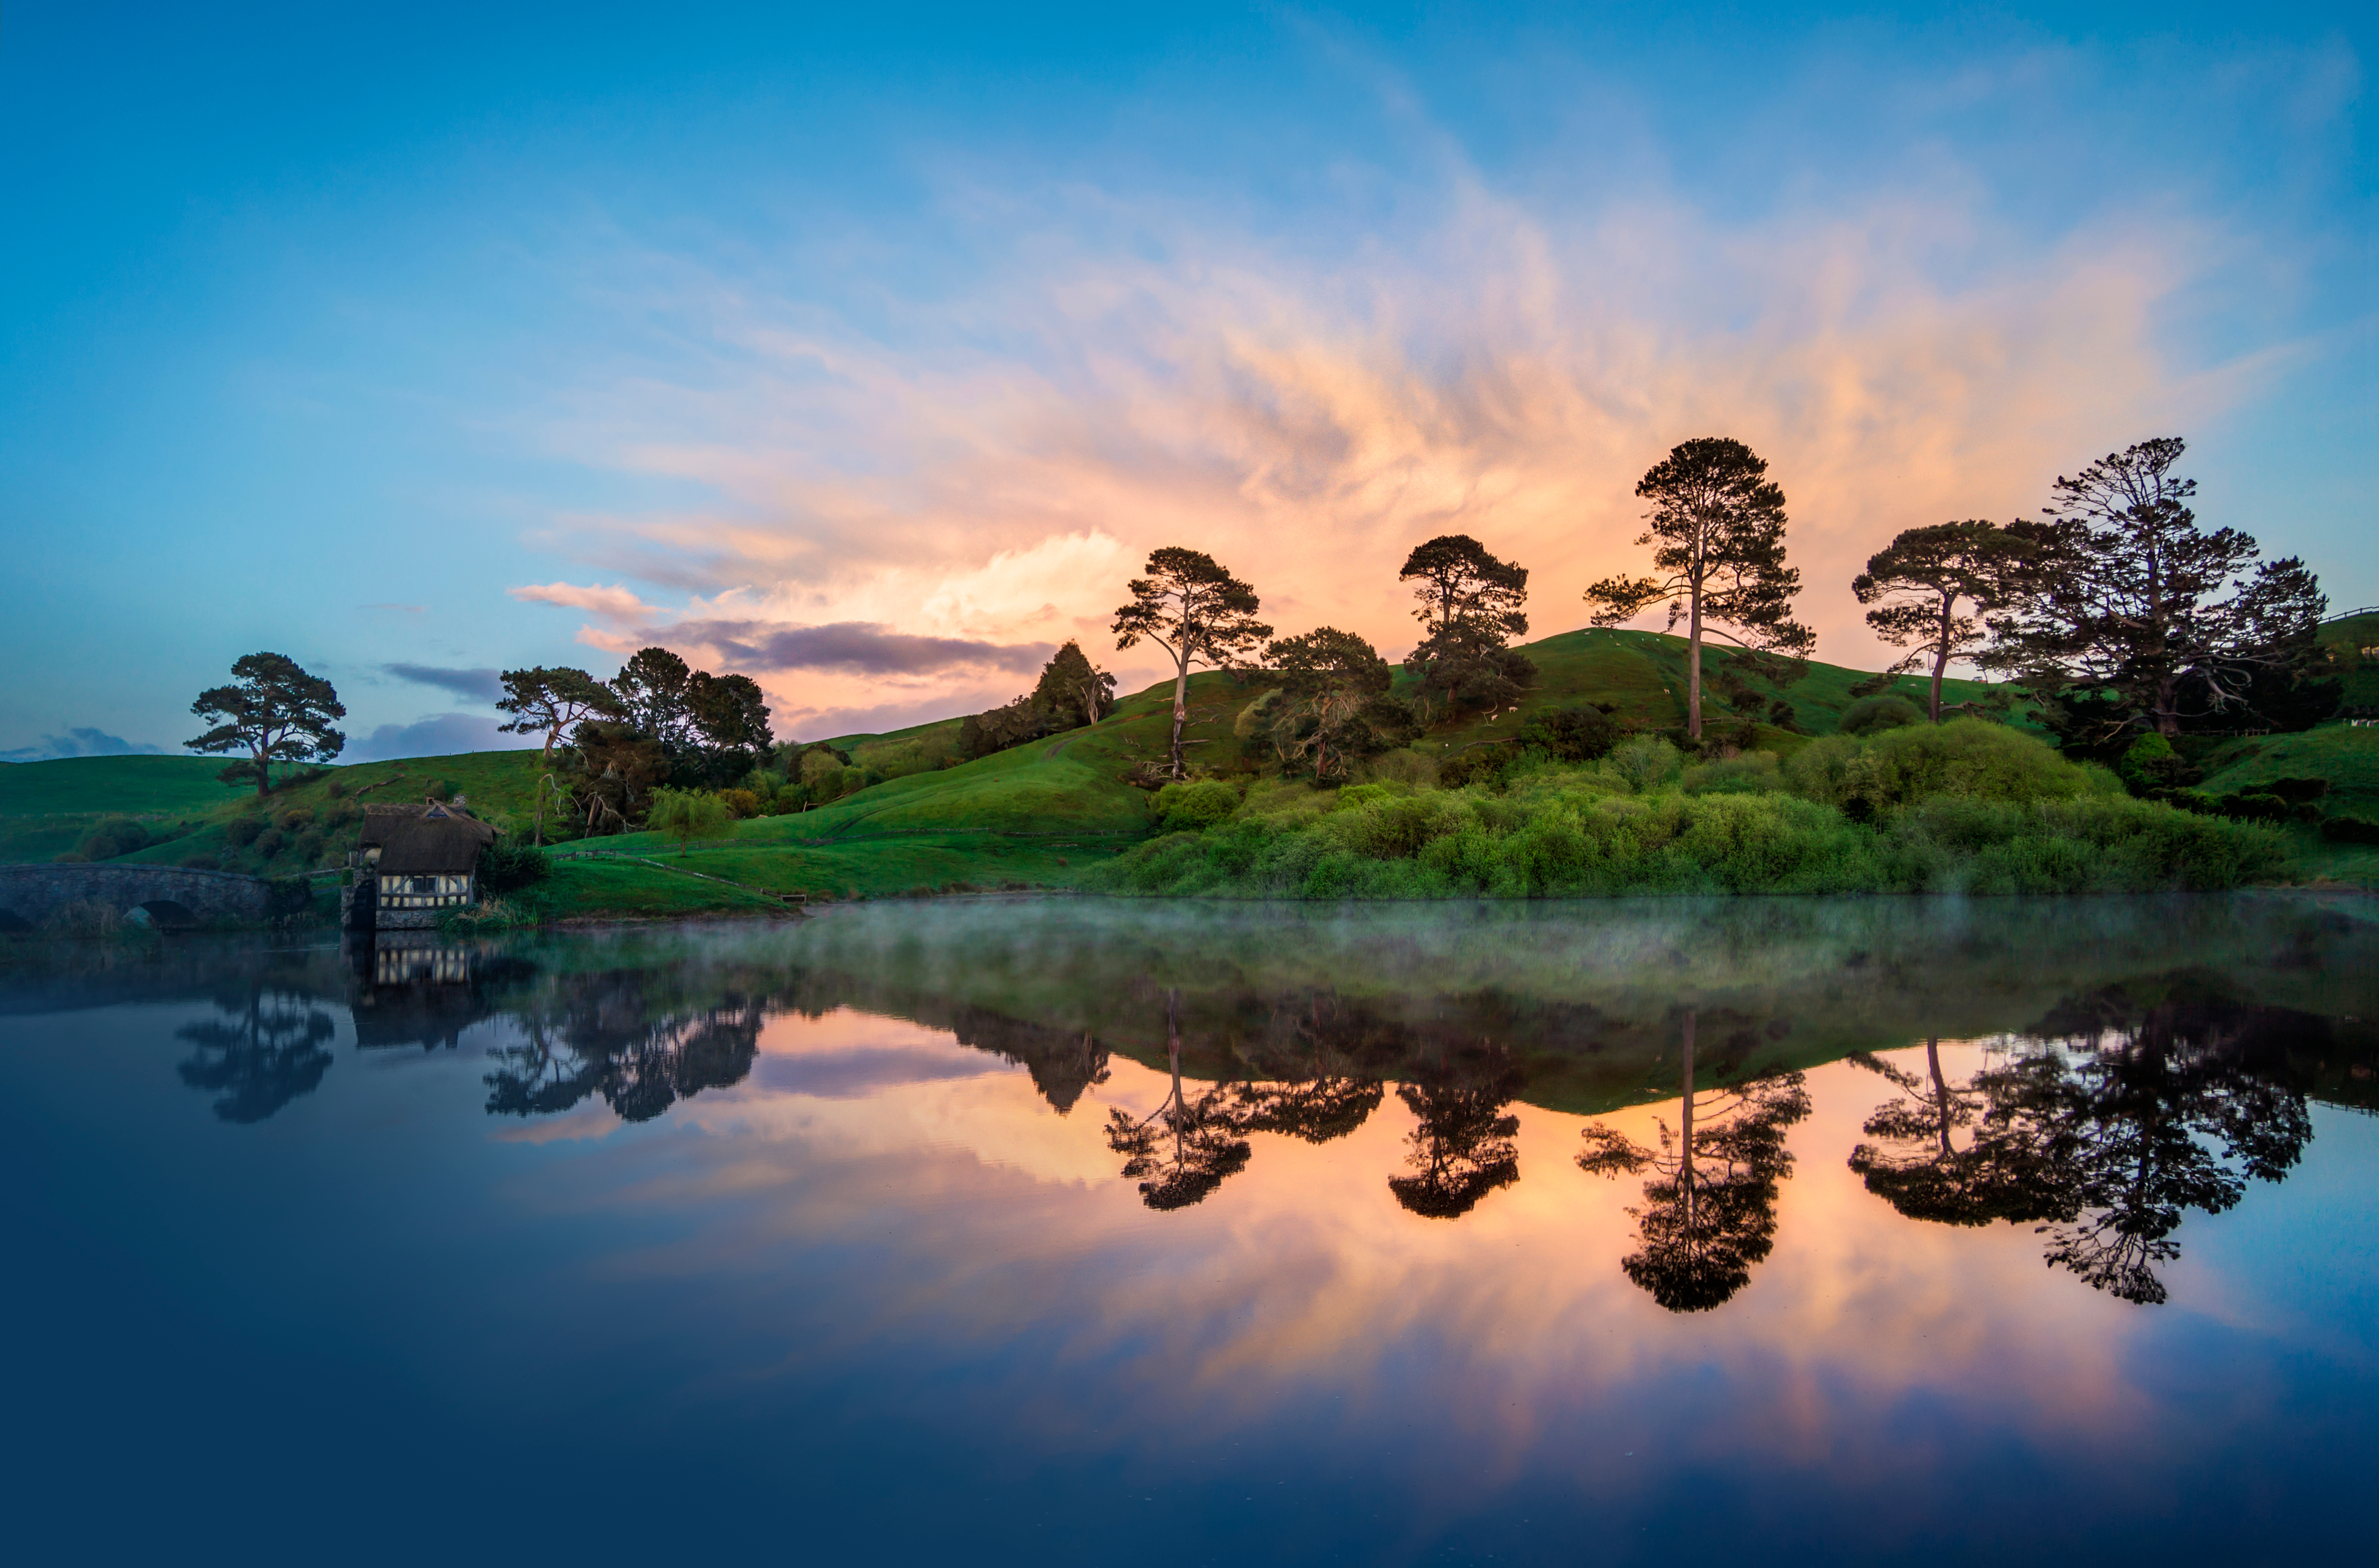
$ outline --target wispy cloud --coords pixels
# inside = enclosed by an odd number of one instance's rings
[[[583,609],[619,621],[640,621],[658,613],[654,607],[645,604],[634,592],[622,586],[578,585],[562,582],[517,586],[506,591],[512,598],[526,602],[538,602]]]
[[[776,626],[755,621],[699,621],[672,623],[664,633],[671,643],[714,648],[738,669],[760,672],[818,670],[863,675],[913,675],[983,669],[1022,670],[1037,668],[1055,650],[1047,644],[1000,645],[976,640],[902,634],[876,623],[849,621],[815,626]]]
[[[496,702],[502,694],[500,672],[492,668],[461,669],[397,662],[382,666],[384,672],[400,680],[436,687],[465,697],[489,704]]]

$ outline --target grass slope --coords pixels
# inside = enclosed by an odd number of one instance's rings
[[[955,887],[1060,886],[1149,833],[1147,797],[1122,776],[1165,754],[1170,724],[1170,681],[1125,697],[1106,721],[981,760],[893,779],[807,814],[742,823],[731,844],[696,848],[689,863],[765,890],[866,896]],[[112,814],[143,817],[170,836],[125,860],[171,864],[197,856],[284,874],[305,869],[295,843],[268,863],[229,852],[224,828],[247,813],[302,811],[325,819],[338,807],[333,780],[350,801],[397,802],[462,791],[483,816],[527,826],[538,770],[536,752],[502,751],[353,765],[276,792],[260,809],[250,793],[215,782],[216,760],[159,757],[91,758],[0,767],[0,861],[42,862],[72,849],[92,824]],[[1683,724],[1684,639],[1649,632],[1596,629],[1564,633],[1525,646],[1541,674],[1513,712],[1470,718],[1431,731],[1419,749],[1443,754],[1512,733],[1539,713],[1590,701],[1613,704],[1622,721],[1647,729]],[[2379,732],[2338,727],[2226,749],[2211,788],[2295,773],[2332,778],[2342,807],[2379,816],[2370,746]],[[1240,751],[1232,722],[1263,688],[1209,671],[1192,677],[1187,741],[1192,763],[1226,766]],[[1807,733],[1830,732],[1864,671],[1816,663],[1789,688],[1757,687],[1762,695],[1782,695]],[[838,737],[833,743],[858,754],[958,730],[955,718],[889,732]],[[2325,629],[2344,648],[2363,633],[2379,639],[2379,615]],[[651,835],[634,835],[603,847],[665,856],[674,850]],[[1763,726],[1759,744],[1790,752],[1803,737]],[[1946,700],[1965,701],[1989,689],[1976,681],[1948,681]],[[613,883],[593,879],[572,907],[592,910]],[[1894,689],[1921,702],[1925,683],[1906,677]],[[1706,645],[1709,666],[1721,669],[1734,656]],[[1713,693],[1706,709],[1714,719],[1730,716]]]

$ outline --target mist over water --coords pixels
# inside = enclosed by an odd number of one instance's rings
[[[658,928],[355,951],[215,940],[18,951],[0,972],[0,1156],[14,1288],[0,1311],[27,1361],[4,1485],[49,1556],[163,1550],[202,1516],[246,1559],[694,1556],[1064,1562],[1156,1548],[1188,1562],[1621,1562],[1716,1550],[1823,1561],[2272,1557],[2347,1548],[2373,1431],[2379,920],[2364,899],[1757,900],[1322,909],[997,899],[861,905],[786,924]]]

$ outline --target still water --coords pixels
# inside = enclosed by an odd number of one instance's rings
[[[2248,1562],[2364,1560],[2379,1432],[2379,911],[2361,899],[1782,901],[1325,911],[990,899],[854,907],[786,924],[638,931],[359,951],[213,939],[16,951],[0,965],[0,1320],[11,1349],[0,1480],[10,1560],[740,1562],[1622,1562],[1648,1560]]]

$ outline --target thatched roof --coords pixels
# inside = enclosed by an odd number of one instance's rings
[[[369,808],[361,843],[381,847],[378,868],[382,874],[462,874],[473,872],[480,850],[494,840],[497,830],[463,812],[441,806]]]

